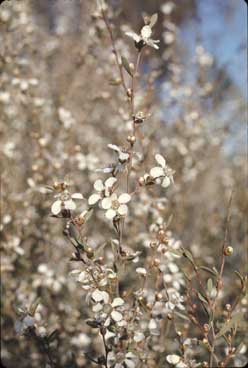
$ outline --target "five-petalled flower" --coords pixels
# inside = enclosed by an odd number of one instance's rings
[[[57,215],[63,210],[75,210],[76,208],[76,203],[72,200],[79,199],[83,199],[83,195],[81,193],[77,193],[71,194],[66,190],[61,193],[57,195],[55,195],[55,198],[59,198],[52,204],[51,211],[53,215]]]
[[[140,48],[143,46],[147,45],[156,49],[159,49],[159,46],[157,45],[159,42],[159,40],[155,40],[151,39],[152,33],[152,27],[149,25],[145,25],[141,30],[139,35],[136,33],[132,31],[126,32],[125,34],[129,37],[133,39],[138,48]]]
[[[117,179],[113,177],[109,177],[103,184],[102,180],[99,179],[95,181],[94,186],[95,191],[96,189],[96,193],[94,193],[90,196],[88,200],[88,204],[91,206],[97,203],[99,200],[104,198],[105,197],[109,197],[111,193],[113,185],[114,185],[117,180]]]
[[[128,212],[128,208],[126,204],[127,203],[131,200],[131,196],[127,193],[122,194],[118,197],[116,193],[114,193],[109,197],[107,197],[102,200],[101,204],[102,208],[106,210],[105,216],[109,219],[113,219],[116,215],[122,216],[126,216]]]
[[[150,176],[154,179],[162,179],[162,181],[161,185],[165,188],[167,188],[170,184],[174,182],[173,179],[173,174],[176,172],[173,170],[167,165],[165,160],[164,157],[159,154],[157,154],[156,153],[155,158],[157,162],[160,166],[153,167],[150,171]]]

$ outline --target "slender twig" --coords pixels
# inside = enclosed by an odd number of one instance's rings
[[[126,85],[123,73],[122,65],[120,64],[118,52],[116,47],[115,40],[113,34],[112,29],[104,9],[101,9],[103,20],[107,28],[108,32],[110,36],[112,46],[112,50],[114,54],[116,62],[116,64],[118,68],[120,76],[122,86],[125,92],[125,96],[126,95],[128,94],[128,90]]]
[[[214,323],[215,325],[215,316],[218,298],[220,290],[223,286],[223,281],[222,281],[225,264],[225,250],[227,243],[228,239],[229,227],[231,216],[231,206],[232,202],[233,192],[232,192],[229,200],[226,219],[225,229],[223,242],[222,247],[221,264],[219,273],[217,278],[216,285],[216,289],[217,289],[215,297],[211,307],[212,317],[211,325],[212,335],[212,342],[211,351],[209,359],[209,367],[212,368],[213,366],[213,360],[215,348],[216,337]]]

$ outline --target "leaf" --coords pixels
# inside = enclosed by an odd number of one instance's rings
[[[240,353],[240,352],[245,346],[245,345],[242,341],[236,349],[235,353],[236,355]]]
[[[209,294],[211,294],[211,293],[213,286],[213,282],[211,278],[209,278],[207,282],[207,286]]]
[[[122,64],[125,69],[130,76],[133,77],[133,75],[128,62],[126,58],[123,56],[121,56],[121,58]]]
[[[238,271],[234,271],[234,273],[238,276],[241,281],[241,284],[243,284],[244,280],[243,281],[243,277]]]
[[[103,253],[105,246],[106,248],[107,242],[104,243],[98,247],[96,251],[95,252],[95,256],[98,257]]]
[[[158,19],[158,14],[156,13],[152,15],[150,19],[150,24],[148,25],[152,28],[156,23]]]
[[[189,321],[189,318],[185,315],[179,312],[175,311],[174,314],[183,319]]]
[[[208,301],[204,298],[200,292],[198,292],[197,295],[198,297],[203,303],[208,304]]]
[[[200,266],[200,270],[201,269],[205,271],[208,272],[213,275],[216,276],[217,276],[216,272],[213,270],[205,266]]]
[[[109,79],[109,84],[112,86],[117,86],[121,84],[121,80],[119,79],[111,79],[110,81]]]
[[[55,329],[48,337],[48,339],[47,337],[49,343],[50,343],[57,339],[57,338],[59,334],[59,330],[57,329]]]
[[[243,312],[240,312],[238,313],[232,317],[232,318],[228,323],[224,324],[216,336],[216,339],[220,337],[233,328],[240,323],[243,318]]]
[[[178,255],[176,256],[181,256],[182,254],[180,251],[172,248],[168,247],[168,251],[172,253],[173,254]]]
[[[29,310],[29,314],[32,316],[34,316],[36,310],[41,301],[41,298],[40,297],[36,299],[30,306]]]
[[[194,266],[194,262],[192,254],[187,250],[184,248],[183,249],[183,254]]]

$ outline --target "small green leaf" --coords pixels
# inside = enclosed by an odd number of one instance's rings
[[[175,311],[174,314],[181,318],[185,320],[188,320],[189,322],[189,318],[185,315],[179,312]]]
[[[211,293],[213,286],[213,282],[211,278],[209,278],[207,282],[207,286],[209,294],[211,294]]]
[[[178,256],[182,256],[182,253],[178,250],[171,248],[168,247],[168,250],[169,252]]]
[[[47,337],[49,343],[50,343],[57,339],[57,338],[59,334],[59,333],[58,329],[55,329],[48,337],[48,339]]]
[[[198,297],[203,303],[208,304],[208,301],[204,298],[200,292],[198,292],[197,295]]]
[[[149,26],[152,28],[156,23],[158,19],[158,14],[156,13],[151,16]]]
[[[242,285],[243,284],[243,280],[244,282],[243,277],[238,271],[234,271],[234,273],[238,276],[241,281]]]
[[[110,79],[109,82],[110,85],[113,86],[119,86],[121,84],[121,80],[119,79]]]
[[[232,318],[228,323],[224,324],[216,336],[216,339],[220,337],[233,328],[241,322],[243,318],[243,312],[240,312],[238,313],[232,317]]]
[[[125,69],[130,76],[133,77],[133,75],[128,62],[126,58],[123,56],[121,58],[122,64]]]
[[[41,301],[41,298],[40,297],[38,298],[30,305],[29,310],[29,314],[32,316],[34,316],[36,310]]]
[[[201,269],[207,272],[208,272],[213,275],[216,276],[217,276],[216,272],[209,268],[205,266],[200,266],[200,270]]]
[[[194,266],[194,262],[192,254],[187,250],[184,248],[183,249],[183,254]]]

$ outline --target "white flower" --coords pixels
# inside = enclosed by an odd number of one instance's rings
[[[94,302],[100,303],[103,302],[105,304],[107,304],[109,300],[109,294],[107,292],[99,290],[100,289],[96,289],[91,295],[91,299],[92,298]]]
[[[110,196],[111,192],[111,190],[117,179],[113,177],[111,177],[107,179],[104,184],[103,184],[102,180],[96,180],[94,184],[94,188],[96,191],[96,193],[94,193],[89,197],[88,202],[89,205],[93,205],[97,203],[98,201],[104,197],[106,197]]]
[[[161,10],[165,15],[167,15],[171,14],[175,7],[175,3],[174,3],[170,1],[162,5]]]
[[[34,318],[29,315],[27,315],[21,320],[16,321],[15,325],[15,329],[18,334],[23,334],[27,328],[35,326],[34,325]]]
[[[121,148],[116,145],[110,144],[108,144],[108,147],[113,150],[117,152],[118,153],[118,157],[119,161],[123,163],[124,162],[128,160],[130,156],[129,153],[126,152]]]
[[[129,194],[125,193],[122,194],[118,197],[116,193],[114,193],[109,197],[107,197],[102,200],[101,204],[103,209],[107,210],[105,214],[105,216],[109,219],[113,219],[116,215],[125,216],[126,216],[128,212],[128,208],[126,204],[127,203],[131,200],[131,196]]]
[[[139,35],[132,31],[124,33],[129,37],[132,38],[137,44],[142,43],[145,45],[147,45],[156,49],[159,49],[159,46],[156,44],[159,43],[159,40],[155,40],[151,39],[152,33],[152,27],[149,25],[145,25],[141,30],[140,35]]]
[[[111,363],[111,367],[116,368],[126,368],[124,367],[131,368],[136,368],[138,363],[138,356],[131,352],[129,352],[124,355],[125,354],[121,352],[117,354],[116,353],[116,357],[113,352],[110,352],[108,355],[108,362],[109,366]]]
[[[178,291],[177,292],[174,288],[170,288],[166,290],[169,298],[169,300],[170,301],[166,302],[166,308],[168,308],[170,310],[174,310],[175,308],[176,307],[181,310],[184,310],[185,308],[182,304],[184,300],[184,298],[180,295]]]
[[[51,208],[51,211],[54,215],[58,215],[63,209],[70,210],[74,210],[76,209],[76,205],[73,199],[83,199],[83,195],[81,193],[77,193],[71,194],[66,190],[64,191],[58,195],[54,196],[58,198],[53,204]]]
[[[147,272],[145,268],[138,267],[140,268],[136,268],[136,272],[142,276],[146,276],[147,274]]]
[[[145,335],[141,332],[137,331],[139,332],[135,332],[134,336],[133,340],[134,338],[134,341],[138,343],[144,340],[145,339]]]
[[[166,359],[168,362],[169,363],[175,365],[177,365],[180,361],[181,360],[180,356],[173,354],[169,355],[166,357]]]
[[[162,182],[161,185],[165,188],[169,186],[169,185],[175,181],[173,181],[173,177],[174,171],[168,166],[167,166],[166,162],[163,156],[159,154],[157,154],[156,153],[155,158],[157,162],[160,166],[153,167],[150,171],[150,176],[154,179],[162,178]]]

